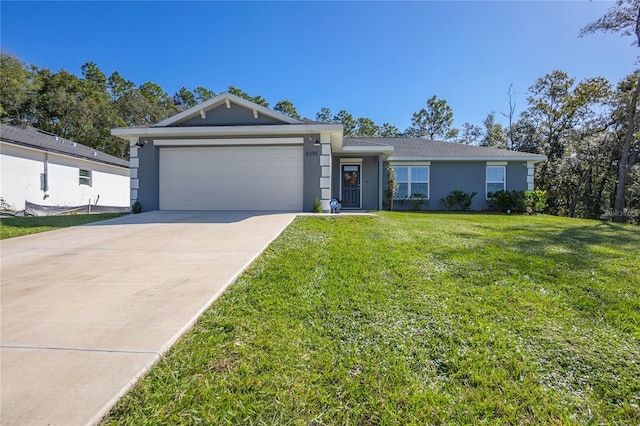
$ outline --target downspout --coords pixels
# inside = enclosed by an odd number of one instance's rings
[[[45,153],[44,164],[43,162],[44,168],[42,177],[41,188],[44,192],[44,196],[43,199],[49,198],[47,193],[48,189],[48,153]]]

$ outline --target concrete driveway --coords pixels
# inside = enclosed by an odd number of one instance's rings
[[[223,291],[288,225],[296,215],[291,213],[220,212],[151,212],[88,225],[1,241],[0,424],[6,425],[79,425],[96,423],[131,386],[136,382]]]

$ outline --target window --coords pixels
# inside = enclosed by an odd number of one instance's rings
[[[79,169],[79,185],[84,185],[91,186],[92,182],[91,175],[91,171],[89,170]]]
[[[394,199],[411,198],[409,197],[429,199],[429,166],[393,166],[396,174],[396,182],[398,186]]]
[[[486,196],[488,200],[490,193],[501,191],[506,189],[505,184],[505,179],[506,171],[505,166],[486,166]]]

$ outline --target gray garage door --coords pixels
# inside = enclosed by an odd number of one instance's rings
[[[303,198],[303,146],[246,146],[242,147],[167,147],[160,149],[160,210],[302,210]]]

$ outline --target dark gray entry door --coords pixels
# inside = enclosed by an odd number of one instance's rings
[[[342,208],[360,208],[361,192],[360,165],[343,165],[342,168]]]

